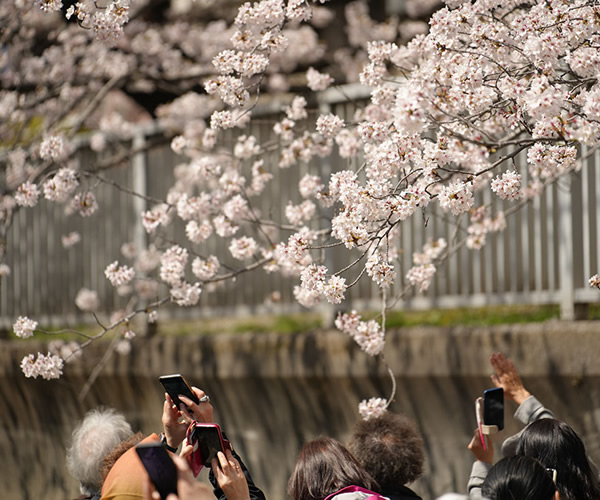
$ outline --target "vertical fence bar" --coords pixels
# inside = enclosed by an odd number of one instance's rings
[[[572,187],[569,179],[567,177],[565,185],[558,185],[558,194],[559,214],[558,218],[559,240],[559,260],[560,290],[559,294],[560,298],[560,311],[561,319],[566,320],[571,320],[575,319],[575,292],[573,278],[573,235],[571,215],[572,203]]]

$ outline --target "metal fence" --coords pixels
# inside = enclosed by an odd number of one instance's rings
[[[474,306],[493,304],[560,304],[564,319],[574,318],[577,305],[600,301],[600,292],[588,288],[587,279],[600,269],[600,217],[598,213],[600,194],[600,156],[596,151],[580,171],[547,188],[545,193],[508,218],[506,231],[489,235],[487,244],[479,251],[460,248],[440,268],[426,294],[411,292],[396,304],[395,308],[418,308]],[[146,239],[139,215],[147,203],[107,184],[99,184],[93,188],[101,208],[98,213],[88,218],[64,214],[64,207],[43,200],[34,209],[22,209],[17,212],[9,234],[6,261],[12,272],[0,281],[0,327],[9,327],[19,314],[34,317],[43,324],[64,325],[88,321],[90,317],[78,311],[74,304],[75,295],[83,286],[97,291],[105,314],[126,306],[127,298],[118,296],[104,276],[105,265],[115,260],[124,261],[119,249],[124,241],[132,241],[142,248]],[[167,307],[168,313],[174,317],[194,317],[294,312],[301,309],[292,296],[292,289],[297,280],[260,271],[241,275],[234,282],[217,287],[209,293],[203,293],[200,305],[192,308]],[[165,147],[137,154],[129,165],[111,170],[106,176],[120,185],[152,197],[162,198],[174,178],[174,167],[182,160]],[[397,291],[405,286],[405,276],[412,263],[413,252],[419,252],[429,238],[445,237],[449,242],[467,228],[466,217],[460,230],[434,208],[429,208],[427,226],[420,217],[412,217],[402,224],[400,235],[402,253],[399,258]],[[308,169],[306,164],[284,170],[274,169],[275,176],[255,207],[268,218],[283,221],[287,200],[298,202],[296,184]],[[332,89],[320,96],[319,109],[350,119],[366,95],[349,86],[342,94]],[[375,308],[380,304],[379,290],[370,280],[364,279],[348,292],[344,307]],[[279,117],[280,106],[276,105],[252,123],[246,132],[255,135],[259,142],[273,139],[272,126]],[[346,161],[334,156],[326,160],[315,160],[322,174],[347,167]],[[201,248],[202,255],[216,254],[224,260],[229,253],[225,243],[216,239]],[[493,210],[509,208],[488,191],[478,195],[477,203],[489,203]],[[64,250],[60,237],[72,231],[80,232],[82,240],[76,247]],[[185,241],[183,224],[175,224],[164,242]],[[141,128],[132,142],[139,147],[154,132]],[[336,269],[349,257],[347,251],[333,253]],[[265,164],[279,161],[276,148],[263,157]],[[95,160],[91,151],[82,151],[80,161],[84,164]],[[516,160],[525,179],[528,174],[523,156]],[[274,292],[281,292],[277,303],[269,300]]]

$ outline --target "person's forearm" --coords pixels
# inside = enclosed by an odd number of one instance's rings
[[[541,402],[534,396],[530,394],[519,406],[515,412],[514,417],[525,425],[543,418],[555,418],[554,414],[547,408],[543,406]]]

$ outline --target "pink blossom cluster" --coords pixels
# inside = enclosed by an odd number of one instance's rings
[[[4,263],[3,263],[1,264],[0,265],[0,278],[8,276],[11,274],[10,266]]]
[[[65,167],[58,170],[53,177],[46,181],[43,186],[44,197],[48,200],[63,203],[67,201],[69,197],[77,188],[79,184],[75,170]]]
[[[327,89],[334,81],[334,80],[329,74],[320,72],[312,67],[307,70],[306,75],[307,81],[307,85],[311,90],[316,91],[322,91]]]
[[[575,146],[551,145],[541,143],[537,143],[528,150],[527,158],[529,165],[529,170],[532,177],[544,180],[554,178],[573,169],[576,165],[577,151]]]
[[[89,191],[86,191],[75,194],[72,200],[71,207],[76,211],[83,217],[88,217],[92,215],[97,211],[99,207],[95,196],[93,192]]]
[[[37,322],[27,317],[19,316],[13,325],[13,330],[16,336],[23,338],[28,338],[33,336],[34,332],[38,325]]]
[[[46,380],[57,379],[61,376],[64,363],[60,357],[54,354],[49,353],[45,355],[38,352],[37,357],[32,354],[25,356],[21,362],[21,369],[26,378],[36,378],[40,376]]]
[[[495,193],[502,199],[514,200],[520,198],[521,194],[520,188],[521,186],[521,175],[517,172],[513,170],[504,172],[501,177],[496,177],[491,183],[491,190]]]
[[[460,181],[456,181],[441,188],[438,199],[439,205],[444,211],[448,211],[453,215],[458,216],[468,211],[473,206],[474,202],[472,187],[472,184]]]
[[[353,338],[363,351],[372,356],[376,356],[382,352],[385,344],[385,333],[378,322],[374,320],[363,321],[357,312],[354,310],[350,313],[342,313],[338,315],[335,321],[336,327],[345,333],[349,334]]]
[[[184,280],[185,276],[185,269],[188,259],[188,250],[177,245],[173,245],[162,254],[160,258],[160,277],[162,281],[173,287],[179,286]]]
[[[169,207],[166,203],[162,203],[155,206],[150,210],[146,211],[142,213],[142,223],[145,229],[148,233],[152,233],[156,231],[159,226],[167,226],[170,221],[169,212]]]
[[[41,143],[39,152],[40,156],[43,160],[51,160],[56,161],[62,159],[65,153],[65,147],[63,137],[54,135],[45,138]]]
[[[327,275],[328,271],[326,267],[321,265],[311,264],[305,267],[301,274],[301,288],[311,293],[305,299],[312,299],[314,294],[318,294],[326,298],[330,303],[337,304],[341,303],[344,299],[344,295],[347,288],[346,279],[340,276],[332,275],[327,280]]]
[[[185,282],[181,282],[176,285],[171,287],[170,294],[173,301],[178,305],[184,307],[190,307],[196,305],[199,301],[202,290],[199,283],[192,284]]]
[[[117,287],[128,284],[135,276],[135,272],[133,268],[124,265],[120,267],[118,261],[114,261],[114,262],[107,266],[105,270],[105,275],[107,279],[111,282],[112,286]]]
[[[205,260],[198,257],[195,258],[192,263],[192,272],[198,279],[203,280],[208,280],[214,277],[217,273],[220,267],[220,263],[217,257],[212,255],[207,259]]]
[[[387,409],[389,404],[386,398],[371,398],[368,400],[362,400],[359,404],[358,411],[363,420],[368,420],[372,418],[376,418],[382,416]]]
[[[258,246],[256,242],[252,237],[243,236],[241,237],[232,239],[229,248],[230,252],[235,259],[242,260],[246,260],[251,258],[256,252],[258,250]]]
[[[27,207],[32,207],[37,204],[40,193],[37,185],[31,182],[27,181],[19,186],[16,193],[14,198],[17,205]]]
[[[61,239],[62,245],[66,250],[66,248],[70,248],[72,247],[81,241],[81,235],[77,232],[73,231],[65,235],[63,235]]]
[[[75,301],[76,306],[81,310],[85,312],[94,312],[98,310],[100,306],[100,301],[97,292],[86,288],[81,288],[77,294]]]
[[[374,252],[367,260],[365,267],[367,274],[382,288],[388,288],[393,284],[396,278],[396,274],[394,270],[394,266],[378,252]]]
[[[427,264],[417,265],[410,268],[406,275],[407,280],[409,281],[411,285],[417,286],[419,291],[423,292],[428,289],[435,274],[437,270],[434,264],[428,263]]]
[[[344,124],[343,120],[337,116],[330,113],[328,114],[319,116],[316,123],[316,128],[318,132],[327,137],[332,137],[336,136]]]

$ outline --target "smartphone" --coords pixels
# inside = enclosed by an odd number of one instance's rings
[[[220,428],[218,424],[208,424],[196,423],[191,434],[191,441],[194,448],[194,452],[198,450],[202,459],[202,464],[210,469],[212,460],[217,457],[217,452],[220,451],[224,452],[226,449],[230,449],[229,442],[224,440]]]
[[[483,424],[488,426],[493,425],[497,426],[499,431],[504,428],[504,397],[502,388],[495,388],[493,389],[485,390],[483,394]]]
[[[149,442],[136,445],[136,451],[152,482],[163,500],[171,493],[177,494],[177,486],[178,472],[175,465],[164,446],[159,442]]]
[[[185,396],[197,404],[199,403],[199,399],[193,392],[191,388],[182,375],[178,374],[174,374],[172,375],[167,375],[159,377],[159,380],[179,410],[179,408],[183,402],[179,399],[179,395]]]

